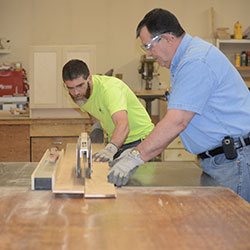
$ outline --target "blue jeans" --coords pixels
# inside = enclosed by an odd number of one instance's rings
[[[237,158],[233,160],[226,159],[224,154],[220,154],[213,157],[206,158],[200,160],[200,164],[203,171],[212,177],[217,181],[224,187],[228,187],[247,201],[250,202],[250,145],[237,149]]]

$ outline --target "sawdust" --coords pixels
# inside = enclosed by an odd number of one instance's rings
[[[158,203],[162,208],[163,206],[163,202],[159,197],[158,202]]]
[[[64,233],[62,239],[63,243],[62,241],[62,249],[68,249],[68,231],[67,229],[69,225],[69,222],[67,216],[64,212],[64,204],[61,204],[61,205],[58,211],[59,216],[61,216],[64,221]]]
[[[48,198],[48,194],[45,192],[39,192],[39,197],[36,192],[30,192],[27,188],[23,188],[23,189],[18,188],[18,190],[14,188],[1,188],[0,197],[0,202],[5,200],[6,199],[15,201],[19,195],[24,196],[24,199],[20,202],[13,204],[11,208],[5,216],[6,216],[6,223],[10,222],[11,221],[13,217],[18,216],[22,218],[23,220],[33,218],[41,219],[46,217],[49,212],[50,206],[50,202]]]

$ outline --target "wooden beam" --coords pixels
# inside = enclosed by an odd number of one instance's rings
[[[33,172],[31,176],[31,189],[34,190],[52,190],[54,185],[56,170],[60,163],[62,159],[64,154],[64,150],[54,152],[53,149],[47,149],[41,160],[34,171]]]

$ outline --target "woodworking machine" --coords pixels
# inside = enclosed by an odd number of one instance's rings
[[[152,88],[152,82],[154,77],[159,75],[156,71],[155,73],[155,69],[154,65],[155,61],[152,57],[149,57],[145,55],[144,54],[141,58],[140,62],[141,64],[139,69],[138,70],[139,74],[141,74],[142,80],[145,80],[146,84],[145,89],[147,90],[151,90]]]
[[[92,151],[91,142],[90,138],[86,132],[82,132],[78,139],[78,141],[76,147],[76,175],[77,177],[81,177],[82,173],[82,165],[83,165],[83,169],[84,181],[85,183],[85,178],[91,178],[92,168]],[[82,161],[83,164],[81,164]]]

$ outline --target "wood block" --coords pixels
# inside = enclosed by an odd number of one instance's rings
[[[52,150],[47,149],[41,160],[31,176],[31,186],[32,190],[51,190],[53,189],[56,170],[62,159],[64,154],[64,150],[58,151],[55,152],[55,149],[50,149]]]

